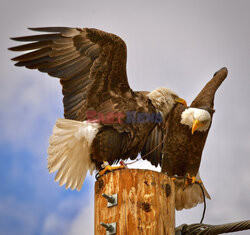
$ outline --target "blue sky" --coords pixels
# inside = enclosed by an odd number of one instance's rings
[[[131,87],[135,90],[152,90],[161,86],[169,87],[190,103],[204,85],[219,68],[227,66],[230,74],[216,94],[215,105],[216,111],[203,155],[200,172],[203,180],[212,198],[208,203],[205,223],[215,224],[250,219],[250,178],[249,173],[250,157],[249,92],[250,82],[249,78],[250,44],[249,12],[250,4],[248,0],[174,1],[117,1],[113,0],[101,1],[45,1],[40,2],[28,0],[22,1],[12,0],[1,4],[0,13],[1,37],[0,55],[1,59],[0,96],[0,178],[2,182],[0,189],[0,234],[48,235],[63,234],[68,235],[93,234],[93,223],[94,215],[93,196],[94,178],[88,176],[81,192],[66,190],[54,182],[54,175],[47,172],[47,150],[49,137],[56,119],[63,116],[61,88],[58,80],[38,72],[14,67],[10,59],[14,54],[6,49],[14,44],[8,37],[31,34],[26,27],[53,26],[93,27],[117,34],[126,41],[128,49],[128,77]],[[199,222],[202,212],[202,205],[197,208],[176,213],[176,224]],[[154,169],[141,160],[135,167]]]
[[[69,233],[71,224],[80,212],[82,208],[90,203],[90,194],[93,187],[93,179],[87,178],[84,184],[84,189],[80,192],[72,191],[61,188],[53,181],[54,175],[49,175],[47,169],[46,155],[48,141],[47,137],[51,133],[53,122],[50,123],[48,116],[62,116],[62,108],[59,100],[55,102],[50,102],[50,97],[36,99],[36,95],[43,97],[44,92],[38,84],[32,84],[33,77],[28,77],[32,82],[25,83],[17,87],[23,92],[13,91],[13,96],[8,99],[4,105],[8,107],[8,114],[3,112],[0,116],[2,135],[0,147],[1,151],[0,177],[3,181],[0,193],[1,204],[0,205],[0,234],[65,234]],[[46,110],[46,104],[50,103],[52,112]]]
[[[22,150],[15,152],[12,151],[10,145],[6,144],[5,146],[1,146],[3,160],[1,162],[1,171],[5,173],[4,177],[0,177],[3,179],[4,185],[1,189],[0,224],[2,234],[64,234],[71,220],[75,219],[84,203],[82,199],[86,197],[86,194],[91,188],[89,180],[85,181],[85,189],[79,193],[76,192],[66,191],[63,188],[55,187],[52,176],[48,177],[47,170],[37,166],[41,165],[41,161],[35,158],[34,155],[27,150]]]

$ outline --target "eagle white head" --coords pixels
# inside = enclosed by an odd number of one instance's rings
[[[187,105],[187,104],[185,100],[179,97],[176,93],[171,90],[170,89],[161,87],[154,90],[150,93],[147,95],[152,102],[152,103],[157,110],[162,113],[164,117],[171,111],[175,103],[178,102],[184,104],[186,107]]]
[[[181,124],[183,124],[189,126],[192,130],[192,135],[196,130],[201,132],[204,131],[205,131],[209,128],[211,121],[211,116],[209,112],[203,109],[195,108],[187,108],[186,110],[182,112],[181,119]]]

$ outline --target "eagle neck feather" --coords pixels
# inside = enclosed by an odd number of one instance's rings
[[[171,111],[175,103],[174,99],[173,99],[171,91],[165,88],[160,88],[153,91],[147,95],[151,101],[157,112],[159,112],[163,115],[164,119],[170,111]]]

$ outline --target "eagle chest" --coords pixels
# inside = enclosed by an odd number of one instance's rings
[[[162,167],[171,177],[172,175],[185,176],[188,172],[192,175],[196,175],[198,171],[200,163],[201,157],[202,152],[207,134],[203,132],[197,132],[192,135],[189,127],[180,123],[182,113],[186,108],[178,104],[171,113],[167,122],[167,135],[166,139],[164,143],[163,156],[163,163]]]

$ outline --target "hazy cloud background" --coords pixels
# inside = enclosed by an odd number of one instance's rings
[[[0,146],[1,150],[0,167],[0,234],[37,234],[45,235],[64,234],[68,235],[93,234],[93,221],[94,217],[93,194],[94,177],[88,177],[81,192],[66,191],[53,182],[54,175],[49,175],[46,168],[46,154],[49,137],[56,119],[63,116],[61,88],[58,80],[41,73],[21,68],[15,68],[9,58],[16,56],[6,48],[15,45],[8,37],[32,34],[25,28],[29,27],[52,26],[93,27],[117,34],[126,41],[128,49],[128,76],[131,87],[136,90],[152,90],[157,87],[162,86],[171,88],[190,103],[204,85],[219,68],[226,66],[229,71],[228,77],[216,94],[215,106],[216,112],[204,152],[201,167],[201,176],[213,199],[208,202],[205,223],[217,224],[241,220],[250,219],[250,177],[249,173],[250,159],[249,91],[250,59],[250,2],[246,0],[174,1],[97,1],[51,1],[12,0],[1,2],[0,16],[1,36],[0,121]],[[203,207],[199,206],[194,209],[176,213],[176,224],[199,222]],[[139,162],[135,167],[150,168],[145,162]]]

